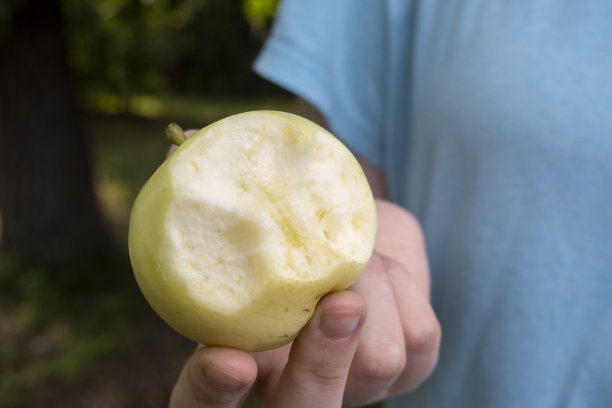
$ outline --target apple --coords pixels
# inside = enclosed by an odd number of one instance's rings
[[[326,130],[303,118],[289,113],[270,111],[256,111],[234,115],[207,126],[185,141],[176,127],[170,129],[172,137],[180,145],[153,174],[140,191],[133,205],[129,228],[129,251],[135,277],[142,292],[154,310],[174,329],[188,338],[209,346],[224,346],[253,351],[276,348],[293,340],[312,315],[318,300],[328,293],[345,289],[360,276],[372,254],[376,232],[376,213],[372,194],[360,165],[346,147]]]

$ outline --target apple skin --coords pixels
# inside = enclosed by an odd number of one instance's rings
[[[296,115],[272,111],[255,111],[232,116],[205,127],[183,143],[154,173],[140,191],[133,205],[129,228],[129,250],[134,274],[142,293],[159,316],[182,335],[204,345],[232,347],[248,351],[259,351],[279,347],[292,341],[311,317],[319,299],[328,293],[345,289],[359,277],[372,254],[376,232],[376,215],[373,197],[361,168],[349,151],[331,134],[317,125]]]

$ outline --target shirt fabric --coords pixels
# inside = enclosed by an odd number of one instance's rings
[[[385,173],[392,200],[410,210],[423,225],[432,275],[432,303],[443,330],[439,363],[433,375],[415,393],[392,399],[387,406],[429,408],[612,407],[612,2],[605,0],[549,0],[527,1],[477,0],[287,0],[281,5],[273,31],[254,67],[258,73],[310,101],[325,115],[334,133],[358,154]]]

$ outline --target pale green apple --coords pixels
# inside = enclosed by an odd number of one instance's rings
[[[293,340],[312,315],[318,300],[327,293],[344,289],[358,278],[372,255],[376,231],[376,215],[373,197],[361,167],[346,147],[327,131],[304,118],[283,112],[257,111],[235,115],[209,125],[184,142],[156,171],[140,191],[132,210],[129,232],[129,249],[134,273],[140,288],[152,307],[168,324],[188,338],[207,345],[232,347],[251,351],[275,348]]]

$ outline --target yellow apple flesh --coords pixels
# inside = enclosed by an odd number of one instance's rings
[[[313,314],[317,301],[327,293],[344,289],[357,279],[369,260],[373,249],[376,230],[376,215],[372,194],[361,168],[348,149],[324,129],[301,117],[283,112],[257,111],[235,115],[207,126],[183,143],[156,171],[143,187],[133,205],[129,230],[129,248],[134,274],[142,292],[155,311],[173,328],[190,339],[211,346],[224,346],[253,351],[275,348],[293,340]]]

